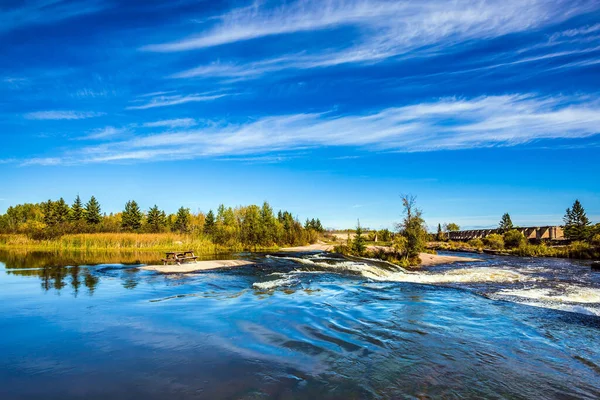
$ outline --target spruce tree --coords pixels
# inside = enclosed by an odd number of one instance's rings
[[[513,224],[509,214],[505,213],[503,215],[499,224],[499,229],[505,232],[509,231],[509,230],[513,229]]]
[[[121,227],[127,230],[137,230],[141,227],[142,223],[143,215],[138,205],[135,201],[131,200],[126,203],[125,208],[122,214],[122,218]]]
[[[85,211],[83,207],[82,202],[79,195],[78,194],[71,208],[70,219],[72,222],[83,221],[85,218]]]
[[[579,201],[576,199],[572,207],[567,209],[563,220],[565,223],[564,229],[565,237],[571,240],[588,240],[590,233],[590,222],[583,207]]]
[[[362,255],[366,249],[365,239],[362,234],[363,232],[362,228],[360,224],[360,221],[357,222],[356,232],[355,236],[352,242],[352,249],[355,254]]]
[[[56,216],[54,210],[54,204],[52,200],[48,200],[47,202],[42,202],[43,221],[46,226],[53,226],[57,223]]]
[[[189,230],[191,217],[190,212],[188,208],[180,207],[176,215],[175,221],[173,225],[173,230],[182,233],[187,233]]]
[[[443,236],[443,232],[442,228],[441,223],[438,223],[437,233],[436,238],[437,241],[443,241],[444,237]]]
[[[147,217],[146,223],[148,227],[148,231],[155,233],[162,232],[165,228],[167,224],[166,217],[164,211],[159,210],[155,204],[154,207],[150,208],[148,212]]]
[[[67,222],[70,218],[70,208],[67,204],[62,197],[61,197],[58,201],[54,203],[54,208],[55,218],[57,223],[63,223]]]
[[[203,230],[205,235],[211,236],[214,234],[215,228],[215,216],[213,211],[211,210],[210,209],[205,218],[205,221]]]
[[[92,225],[96,225],[100,223],[102,218],[100,205],[93,195],[85,206],[85,219],[88,224]]]

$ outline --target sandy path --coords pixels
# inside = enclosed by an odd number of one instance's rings
[[[193,263],[186,263],[179,265],[151,265],[140,267],[143,270],[153,271],[163,273],[187,273],[224,268],[228,268],[240,266],[252,265],[256,263],[251,261],[241,260],[212,260],[208,261],[201,261]]]
[[[459,262],[471,262],[482,261],[481,259],[462,256],[437,255],[426,253],[420,253],[421,264],[418,266],[431,266],[443,264],[447,264]]]
[[[300,252],[323,251],[332,251],[335,245],[331,245],[323,243],[315,243],[317,244],[313,244],[304,246],[292,247],[282,248],[278,251],[293,252]]]

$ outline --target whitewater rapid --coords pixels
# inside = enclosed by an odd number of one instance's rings
[[[400,267],[368,260],[356,261],[321,253],[298,256],[267,256],[271,262],[292,263],[297,267],[287,272],[277,272],[269,275],[267,279],[253,284],[254,288],[260,290],[274,290],[280,288],[289,288],[307,284],[308,280],[302,277],[317,274],[333,274],[357,276],[376,282],[395,282],[447,286],[469,289],[491,299],[578,313],[600,316],[600,281],[596,281],[593,275],[581,275],[575,266],[570,271],[567,262],[558,262],[560,268],[552,267],[552,263],[539,265],[530,262],[519,264],[519,260],[512,260],[511,264],[503,260],[492,259],[485,263],[459,263],[452,267],[439,270],[409,271]]]

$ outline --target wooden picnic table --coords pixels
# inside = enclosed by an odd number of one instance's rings
[[[175,252],[166,252],[165,258],[161,259],[163,265],[167,265],[169,263],[175,263],[179,265],[184,262],[195,261],[198,257],[194,255],[193,251],[189,251]]]

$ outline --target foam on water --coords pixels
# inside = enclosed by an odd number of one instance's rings
[[[472,267],[453,269],[444,272],[410,271],[390,265],[389,267],[376,263],[356,261],[319,255],[311,255],[302,257],[287,256],[283,257],[270,256],[274,259],[291,261],[303,266],[298,269],[285,273],[279,279],[253,284],[257,288],[271,290],[281,286],[290,286],[299,282],[298,279],[292,280],[292,276],[301,274],[346,273],[362,276],[370,280],[381,282],[400,282],[439,285],[456,285],[469,288],[469,284],[477,285],[477,291],[491,299],[508,301],[522,304],[590,315],[600,316],[600,289],[571,284],[559,284],[540,275],[552,271],[544,267],[513,268],[509,266]],[[520,287],[507,289],[506,285],[516,284]],[[522,288],[523,283],[531,286],[527,288]],[[486,285],[482,291],[481,285]]]
[[[513,296],[523,298],[545,301],[569,303],[583,303],[587,304],[596,303],[600,303],[600,289],[589,288],[576,285],[569,285],[563,289],[565,291],[548,288],[509,289],[499,291],[497,294],[507,296]]]

